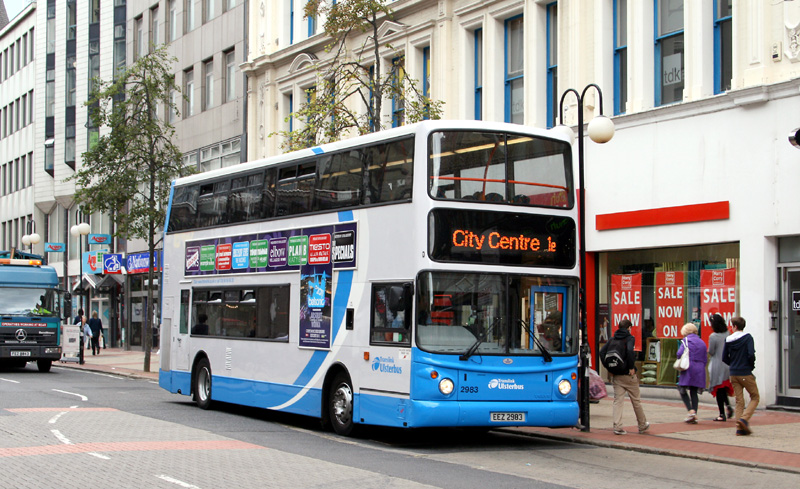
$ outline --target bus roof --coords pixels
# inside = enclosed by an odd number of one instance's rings
[[[468,129],[495,131],[505,131],[514,133],[528,133],[572,143],[560,130],[535,128],[530,126],[500,122],[491,122],[471,120],[428,120],[420,122],[338,141],[314,147],[257,160],[184,177],[174,181],[173,185],[185,185],[214,179],[220,176],[229,176],[233,174],[242,173],[267,165],[271,165],[308,158],[349,148],[381,141],[394,139],[414,134],[446,129],[456,130],[461,129]]]

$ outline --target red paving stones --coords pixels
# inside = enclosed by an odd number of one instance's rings
[[[24,447],[0,448],[0,457],[16,457],[69,454],[95,452],[165,451],[170,450],[239,450],[264,449],[264,447],[234,440],[214,440],[210,441],[156,441],[134,442],[114,442],[92,443],[66,444]]]

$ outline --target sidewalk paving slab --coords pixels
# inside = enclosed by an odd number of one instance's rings
[[[689,425],[683,422],[686,412],[677,392],[674,393],[674,400],[669,400],[669,392],[661,390],[659,399],[642,399],[644,410],[651,427],[646,434],[639,434],[630,401],[626,399],[623,408],[623,422],[627,435],[614,435],[612,427],[612,413],[613,395],[590,405],[590,431],[585,432],[575,428],[554,429],[529,427],[504,428],[503,430],[538,437],[597,446],[740,465],[766,469],[800,473],[800,413],[758,409],[751,420],[752,436],[735,436],[735,421],[717,422],[712,419],[718,415],[716,404],[701,403],[698,415],[698,424]],[[159,352],[151,352],[149,372],[144,372],[144,352],[109,348],[94,356],[89,351],[82,366],[73,362],[55,364],[59,366],[158,381]]]

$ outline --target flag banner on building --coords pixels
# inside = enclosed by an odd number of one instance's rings
[[[111,241],[111,236],[107,234],[88,234],[88,245],[110,245]]]
[[[656,336],[660,338],[680,338],[680,329],[685,323],[685,276],[683,271],[673,271],[669,272],[656,272]]]
[[[611,279],[612,297],[611,307],[612,313],[612,327],[615,332],[618,325],[621,320],[626,319],[630,320],[632,324],[630,332],[635,338],[635,350],[642,351],[642,337],[641,333],[642,321],[642,295],[641,291],[642,281],[642,273],[636,274],[612,275]]]
[[[719,313],[730,327],[730,319],[735,315],[736,301],[736,268],[727,268],[729,269],[701,270],[701,338],[708,344],[709,337],[713,331],[709,321],[710,316]]]
[[[146,273],[149,271],[150,263],[150,256],[149,252],[145,252],[141,253],[137,253],[127,254],[126,265],[125,267],[128,274],[133,274]],[[160,263],[161,255],[159,251],[155,251],[154,267],[154,271],[160,271],[161,269]]]
[[[123,274],[123,255],[118,253],[109,253],[104,255],[103,256],[103,267],[104,273],[109,274]]]
[[[45,244],[44,251],[46,252],[61,253],[65,252],[66,248],[65,243],[51,242],[46,242]]]
[[[99,250],[97,251],[89,251],[83,252],[82,259],[82,271],[86,274],[103,274],[103,255],[109,251],[107,250]]]

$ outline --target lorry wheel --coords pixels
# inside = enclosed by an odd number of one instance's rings
[[[43,372],[44,373],[49,372],[51,369],[52,364],[52,360],[37,360],[37,364],[39,372]]]

